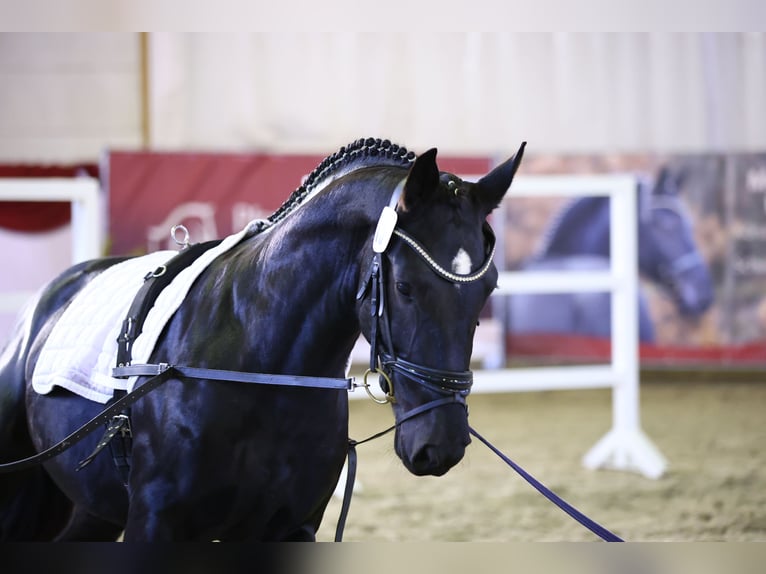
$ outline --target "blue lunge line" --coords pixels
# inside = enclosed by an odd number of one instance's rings
[[[482,442],[518,473],[537,490],[552,502],[577,521],[607,542],[624,542],[621,538],[583,514],[565,501],[529,474],[522,468],[501,452],[482,436],[473,428],[469,426],[470,433]]]

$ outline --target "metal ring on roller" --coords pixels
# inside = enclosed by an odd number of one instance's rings
[[[176,244],[180,246],[181,250],[187,248],[189,244],[190,234],[187,228],[183,225],[176,225],[171,228],[170,233],[171,237]],[[178,230],[183,234],[182,239],[178,239],[177,235]]]

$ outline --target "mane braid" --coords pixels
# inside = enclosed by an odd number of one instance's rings
[[[408,167],[414,162],[416,155],[404,147],[379,138],[362,138],[340,148],[334,153],[328,156],[307,176],[305,180],[273,214],[268,217],[269,226],[277,223],[302,204],[305,199],[313,192],[337,178],[359,168],[377,165],[387,165]]]

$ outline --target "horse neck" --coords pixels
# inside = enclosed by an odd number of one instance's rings
[[[591,255],[609,256],[610,219],[608,199],[603,197],[586,197],[573,201],[554,224],[552,230],[538,253],[538,258],[549,256]]]
[[[340,185],[327,190],[288,216],[262,237],[256,237],[243,246],[238,260],[245,263],[236,270],[237,291],[245,297],[256,297],[257,304],[246,307],[251,316],[245,321],[263,330],[263,317],[269,317],[278,324],[269,327],[270,353],[275,349],[286,350],[268,367],[296,373],[305,370],[307,361],[314,362],[310,367],[314,372],[321,367],[329,375],[337,375],[337,369],[344,364],[360,332],[356,311],[356,292],[360,275],[367,262],[365,256],[377,217],[389,198],[379,190],[363,189]]]

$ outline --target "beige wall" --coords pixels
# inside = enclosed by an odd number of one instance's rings
[[[134,147],[140,145],[140,75],[138,35],[133,33],[0,33],[0,162],[68,162],[95,161],[105,146]]]
[[[148,54],[149,101],[149,133],[153,146],[162,149],[260,149],[325,153],[352,139],[369,135],[389,137],[417,150],[434,145],[453,153],[506,155],[522,138],[530,141],[530,152],[695,151],[726,149],[766,150],[766,33],[705,34],[701,33],[452,33],[448,34],[282,33],[150,33]],[[0,161],[93,161],[105,147],[134,148],[142,144],[141,64],[138,34],[0,34]]]
[[[279,34],[153,34],[151,58],[156,73],[152,74],[153,141],[154,145],[233,148],[253,146],[289,151],[330,150],[353,138],[370,135],[391,137],[417,150],[432,145],[462,153],[506,153],[522,139],[530,140],[530,151],[692,151],[728,148],[766,148],[766,76],[766,36],[759,34],[466,33],[435,35],[401,34]]]

